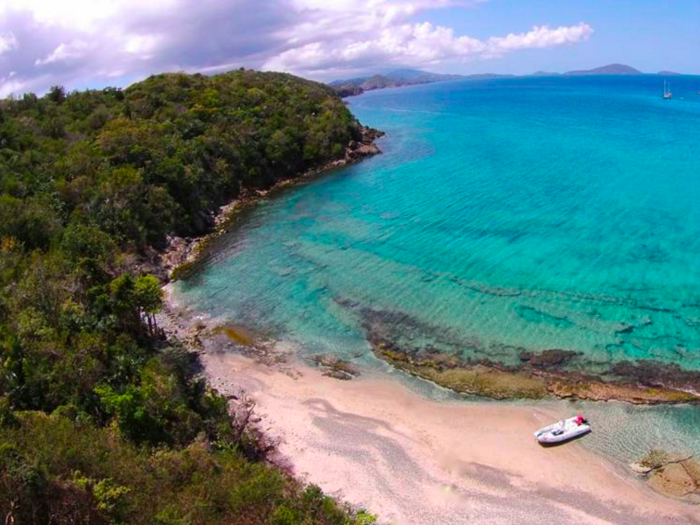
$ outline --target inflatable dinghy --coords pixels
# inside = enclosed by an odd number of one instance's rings
[[[552,444],[561,443],[589,433],[591,431],[591,427],[582,415],[578,415],[543,428],[533,433],[540,444]]]

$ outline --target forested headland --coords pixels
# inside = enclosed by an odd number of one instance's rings
[[[217,209],[246,190],[263,189],[344,156],[348,144],[362,139],[362,128],[331,88],[288,75],[240,70],[215,76],[160,74],[123,90],[114,88],[69,93],[57,86],[42,97],[29,94],[0,101],[0,519],[7,524],[129,523],[158,524],[336,524],[371,523],[371,516],[345,508],[313,487],[305,487],[262,460],[258,444],[229,417],[227,401],[197,376],[197,361],[176,341],[163,340],[152,319],[163,301],[159,279],[140,270],[144,254],[164,249],[170,236],[198,236],[210,230]]]

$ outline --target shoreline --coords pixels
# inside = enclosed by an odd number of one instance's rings
[[[273,341],[259,341],[256,334],[239,327],[234,328],[179,306],[166,286],[167,308],[158,321],[169,335],[181,339],[196,355],[208,384],[231,400],[250,399],[256,404],[255,432],[278,445],[269,460],[301,481],[318,485],[327,493],[380,516],[382,523],[463,523],[479,515],[481,522],[495,523],[504,505],[511,517],[501,523],[537,523],[554,512],[561,514],[558,523],[627,523],[631,525],[674,524],[700,525],[694,517],[698,500],[679,495],[643,475],[574,442],[553,448],[540,447],[531,435],[534,430],[561,418],[561,407],[544,400],[510,402],[431,400],[391,377],[391,373],[367,368],[349,377],[336,376],[323,360],[308,360],[275,347]],[[521,497],[532,501],[524,515],[508,501]],[[481,498],[494,498],[494,492],[502,497],[497,505],[482,505]],[[466,513],[463,521],[452,521],[451,515]],[[405,480],[405,470],[416,472]]]
[[[240,395],[241,390],[256,401],[259,429],[278,442],[276,462],[287,467],[299,479],[320,485],[324,491],[379,515],[382,523],[406,524],[497,523],[537,524],[544,522],[568,523],[673,524],[697,524],[694,506],[658,495],[633,476],[622,474],[618,467],[576,443],[554,448],[539,447],[531,432],[555,418],[546,406],[531,404],[435,402],[425,398],[379,373],[344,382],[324,375],[321,370],[291,359],[271,364],[211,346],[199,354],[209,383],[226,395]]]
[[[343,305],[358,310],[365,336],[376,356],[402,372],[432,382],[455,392],[499,399],[564,399],[598,401],[613,400],[642,405],[671,404],[700,404],[700,372],[689,371],[654,361],[641,362],[623,361],[613,364],[605,377],[584,372],[567,366],[579,353],[571,350],[547,349],[537,352],[522,351],[520,366],[508,366],[488,359],[470,360],[444,353],[400,346],[385,334],[381,325],[382,312],[354,304]],[[245,192],[221,207],[214,217],[212,231],[202,236],[191,238],[171,237],[165,250],[153,257],[149,267],[166,284],[194,270],[211,243],[227,232],[239,216],[276,192],[336,169],[354,164],[381,152],[375,142],[386,133],[362,125],[362,141],[348,143],[343,158],[334,160],[292,178],[281,180],[268,189]]]
[[[343,158],[333,160],[293,177],[280,180],[267,189],[242,191],[239,195],[220,207],[213,217],[213,225],[211,231],[201,236],[185,238],[173,235],[168,238],[166,248],[152,256],[150,261],[146,264],[151,272],[156,274],[166,283],[189,271],[198,261],[209,243],[228,231],[228,227],[240,213],[267,197],[273,192],[340,168],[349,166],[365,159],[382,153],[376,143],[379,138],[385,136],[385,132],[366,126],[361,125],[362,138],[360,142],[352,141],[346,146]]]
[[[700,524],[692,518],[692,508],[686,503],[666,498],[652,491],[631,475],[621,474],[615,465],[574,443],[545,453],[530,436],[533,430],[556,419],[540,406],[519,406],[478,402],[461,405],[431,402],[389,378],[363,377],[349,381],[337,381],[321,371],[257,343],[255,334],[214,322],[178,307],[166,285],[166,311],[159,315],[159,325],[197,354],[208,383],[230,399],[250,395],[259,408],[255,429],[280,443],[274,463],[306,482],[318,484],[324,491],[379,515],[382,523],[460,523],[465,522],[514,523],[539,523],[556,514],[558,523]],[[351,164],[380,152],[374,141],[381,133],[359,147],[371,148],[356,156],[348,154],[358,150],[349,146],[344,158],[275,184],[272,188],[243,195],[220,208],[213,231],[204,236],[172,243],[157,263],[169,281],[194,268],[211,242],[228,231],[227,227],[243,212],[273,192],[335,168]],[[380,345],[374,345],[376,356],[390,362],[394,369],[458,391],[489,396],[488,392],[459,389],[388,359]],[[667,400],[619,396],[619,391],[610,397],[577,397],[598,400],[616,399],[647,404],[662,402],[688,402],[688,396]],[[552,393],[551,398],[578,398],[564,387]],[[514,376],[512,371],[493,367],[510,382]],[[225,347],[243,351],[244,356],[228,353]],[[474,447],[466,454],[461,443],[465,441]],[[524,511],[518,504],[524,499],[529,500]],[[389,459],[384,457],[385,450],[394,450]],[[507,399],[523,399],[517,395],[508,395]],[[358,454],[372,460],[357,460]]]

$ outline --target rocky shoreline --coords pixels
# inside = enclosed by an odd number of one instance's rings
[[[676,366],[652,362],[622,362],[612,365],[605,378],[584,373],[568,366],[578,354],[569,350],[550,349],[537,353],[521,351],[519,366],[509,366],[487,359],[466,359],[434,349],[411,348],[395,341],[387,334],[386,323],[392,323],[392,316],[402,316],[395,324],[411,326],[416,322],[399,313],[378,312],[339,300],[338,304],[356,311],[376,356],[404,372],[462,393],[500,399],[538,399],[553,398],[598,401],[617,400],[635,404],[661,404],[700,403],[700,373],[685,371]],[[381,153],[375,141],[385,133],[368,127],[362,127],[362,141],[349,143],[342,157],[294,178],[281,181],[268,190],[249,192],[222,207],[215,217],[213,231],[207,235],[195,238],[171,237],[166,249],[151,259],[151,266],[165,283],[191,269],[210,242],[228,231],[228,227],[240,211],[268,196],[270,192],[327,171],[352,164],[370,156]],[[208,327],[199,319],[191,319],[173,331],[192,348],[202,349],[204,337],[216,342],[215,348],[235,344],[264,361],[276,360],[268,355],[270,345],[250,344],[241,340],[238,330],[228,327]],[[316,364],[330,376],[340,379],[351,379],[358,372],[346,363],[324,355]],[[183,316],[182,312],[168,302],[168,316]]]
[[[172,300],[169,283],[194,266],[209,243],[228,231],[228,227],[242,210],[254,205],[274,191],[332,170],[357,163],[369,157],[382,153],[376,142],[386,133],[367,126],[361,126],[361,141],[351,141],[346,147],[344,156],[308,171],[296,177],[282,180],[269,189],[246,192],[220,208],[213,218],[213,227],[211,232],[203,236],[187,238],[172,236],[168,238],[167,247],[160,252],[153,252],[137,265],[140,269],[158,276],[164,284],[165,297],[163,310],[155,316],[164,339],[181,341],[191,352],[197,354],[222,352],[233,347],[241,353],[268,365],[284,363],[285,356],[274,350],[272,345],[244,328],[216,324],[181,307]],[[319,357],[315,364],[326,376],[347,380],[359,375],[359,371],[348,363],[329,355]]]
[[[643,477],[649,487],[662,495],[680,499],[700,506],[700,462],[691,455],[678,455],[659,450],[653,450],[638,461],[629,465],[632,471]]]
[[[361,141],[352,141],[346,146],[344,156],[312,169],[295,177],[281,180],[266,190],[255,190],[243,192],[237,197],[220,208],[213,218],[213,227],[210,233],[197,237],[168,236],[166,248],[159,252],[154,250],[137,266],[141,269],[156,275],[165,283],[177,278],[178,274],[187,270],[194,264],[209,242],[223,234],[239,212],[254,204],[274,191],[332,170],[358,163],[364,159],[382,153],[376,142],[385,132],[361,125]]]
[[[500,399],[541,399],[552,398],[597,401],[617,400],[635,404],[663,404],[700,403],[700,372],[683,370],[677,365],[651,361],[622,361],[601,366],[597,374],[585,373],[590,367],[584,356],[578,352],[562,349],[547,349],[535,352],[522,348],[512,347],[495,349],[515,355],[518,362],[508,365],[493,360],[487,355],[483,357],[465,357],[465,350],[480,350],[474,355],[484,355],[478,342],[469,341],[427,324],[404,312],[375,309],[337,298],[336,303],[357,317],[366,339],[378,358],[407,373],[460,393]],[[417,344],[427,334],[435,343],[426,346]]]
[[[576,371],[558,369],[556,365],[542,367],[525,362],[519,367],[510,367],[485,359],[472,361],[437,352],[428,353],[419,356],[407,353],[388,343],[376,343],[373,347],[376,356],[403,371],[412,375],[435,383],[456,392],[498,399],[541,399],[552,398],[594,401],[621,401],[629,403],[650,405],[663,404],[700,403],[700,395],[692,391],[685,391],[662,385],[657,386],[634,380],[630,377],[622,377],[616,381],[605,381],[598,377]],[[566,352],[555,350],[549,350],[535,355],[535,359],[547,359],[547,352]],[[634,367],[634,363],[623,363],[627,366]]]

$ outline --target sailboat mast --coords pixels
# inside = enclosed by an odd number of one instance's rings
[[[664,91],[663,98],[666,99],[670,99],[672,98],[672,94],[669,81],[664,80]]]

